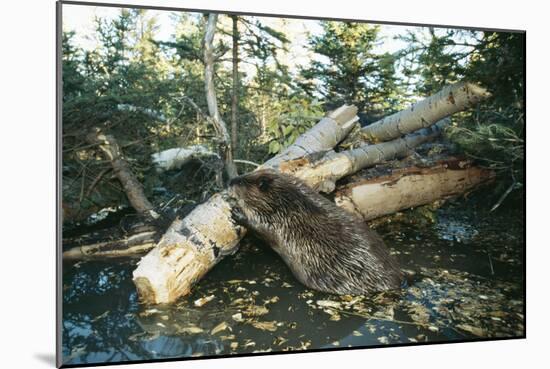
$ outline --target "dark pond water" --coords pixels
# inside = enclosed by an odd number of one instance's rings
[[[399,259],[403,268],[415,273],[409,286],[400,291],[366,296],[335,296],[312,291],[299,284],[276,254],[255,239],[244,239],[240,252],[223,260],[196,287],[191,295],[171,306],[146,306],[139,304],[131,276],[137,260],[123,260],[106,262],[88,261],[63,265],[63,363],[73,364],[203,356],[358,346],[376,346],[400,343],[431,342],[500,337],[516,337],[524,335],[524,290],[523,271],[524,233],[523,214],[515,209],[502,210],[491,214],[467,201],[449,202],[436,211],[434,219],[422,218],[418,213],[389,218],[377,224],[376,228]]]

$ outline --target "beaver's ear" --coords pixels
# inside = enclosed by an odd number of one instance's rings
[[[263,176],[259,178],[258,187],[262,192],[266,192],[269,188],[273,180],[272,178],[265,176]]]

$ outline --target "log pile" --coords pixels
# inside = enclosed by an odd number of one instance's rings
[[[335,203],[367,221],[381,216],[471,191],[494,177],[493,172],[476,167],[468,160],[446,156],[430,162],[409,160],[395,161],[410,156],[418,146],[435,140],[450,121],[449,115],[469,108],[490,95],[484,89],[471,83],[459,83],[449,86],[404,110],[365,127],[359,127],[356,107],[344,105],[329,114],[282,152],[258,168],[270,168],[296,176],[318,191],[333,194]],[[64,252],[63,257],[68,260],[75,259],[137,256],[148,252],[139,262],[132,276],[140,298],[145,303],[169,303],[189,293],[193,285],[224,257],[237,251],[239,242],[247,230],[234,224],[231,218],[232,201],[223,190],[198,206],[185,216],[178,217],[168,226],[155,222],[152,226],[116,239],[77,246]],[[89,134],[89,142],[97,144],[112,167],[122,185],[131,204],[137,212],[153,220],[159,218],[153,206],[146,198],[140,183],[133,174],[114,138],[98,130]],[[362,139],[350,145],[338,145],[351,139],[351,132],[359,132]]]
[[[338,188],[337,181],[358,171],[387,161],[407,156],[419,145],[435,138],[447,122],[445,118],[456,112],[464,110],[490,95],[481,87],[468,83],[459,83],[446,87],[436,94],[400,112],[364,128],[365,141],[356,147],[346,150],[339,150],[338,145],[352,131],[358,120],[356,107],[343,106],[331,113],[284,151],[264,164],[260,168],[268,167],[297,176],[313,188],[327,193],[336,191],[335,203],[367,219],[468,191],[492,178],[493,173],[473,167],[459,159],[450,159],[429,168],[410,168],[379,178],[363,181]],[[234,253],[247,230],[234,224],[231,218],[231,200],[223,190],[197,207],[183,219],[176,219],[166,231],[156,246],[141,259],[133,275],[140,299],[147,303],[169,303],[189,293],[194,283],[198,281],[226,255]],[[370,202],[373,192],[379,197],[374,209]]]

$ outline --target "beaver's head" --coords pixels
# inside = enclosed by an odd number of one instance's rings
[[[318,210],[314,203],[304,194],[301,188],[305,186],[297,179],[288,175],[279,173],[271,169],[261,169],[235,178],[230,182],[228,190],[230,195],[236,199],[239,206],[249,217],[251,212],[266,217],[276,214],[289,214],[297,211],[304,212],[316,213]]]

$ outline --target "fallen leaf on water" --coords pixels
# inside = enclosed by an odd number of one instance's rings
[[[225,322],[223,322],[219,324],[211,330],[211,334],[213,335],[219,332],[223,331],[227,329],[231,330],[230,326]]]
[[[194,301],[194,305],[198,307],[201,307],[210,301],[212,301],[215,297],[214,295],[210,295],[210,296],[203,297],[198,299]]]
[[[200,328],[195,326],[188,326],[190,327],[185,327],[181,329],[181,332],[191,334],[196,334],[204,332],[202,331],[204,330]]]
[[[277,330],[277,326],[275,321],[267,322],[262,322],[256,321],[258,322],[252,322],[252,326],[258,329],[263,330],[270,331],[272,332]]]
[[[477,336],[484,337],[486,336],[486,333],[484,329],[477,327],[472,326],[467,324],[460,324],[456,326],[456,327],[460,329],[473,334]]]
[[[252,305],[248,307],[244,312],[246,315],[255,316],[261,316],[266,314],[270,311],[264,306]]]
[[[389,340],[388,337],[384,336],[377,338],[380,343],[385,344],[389,344]]]

